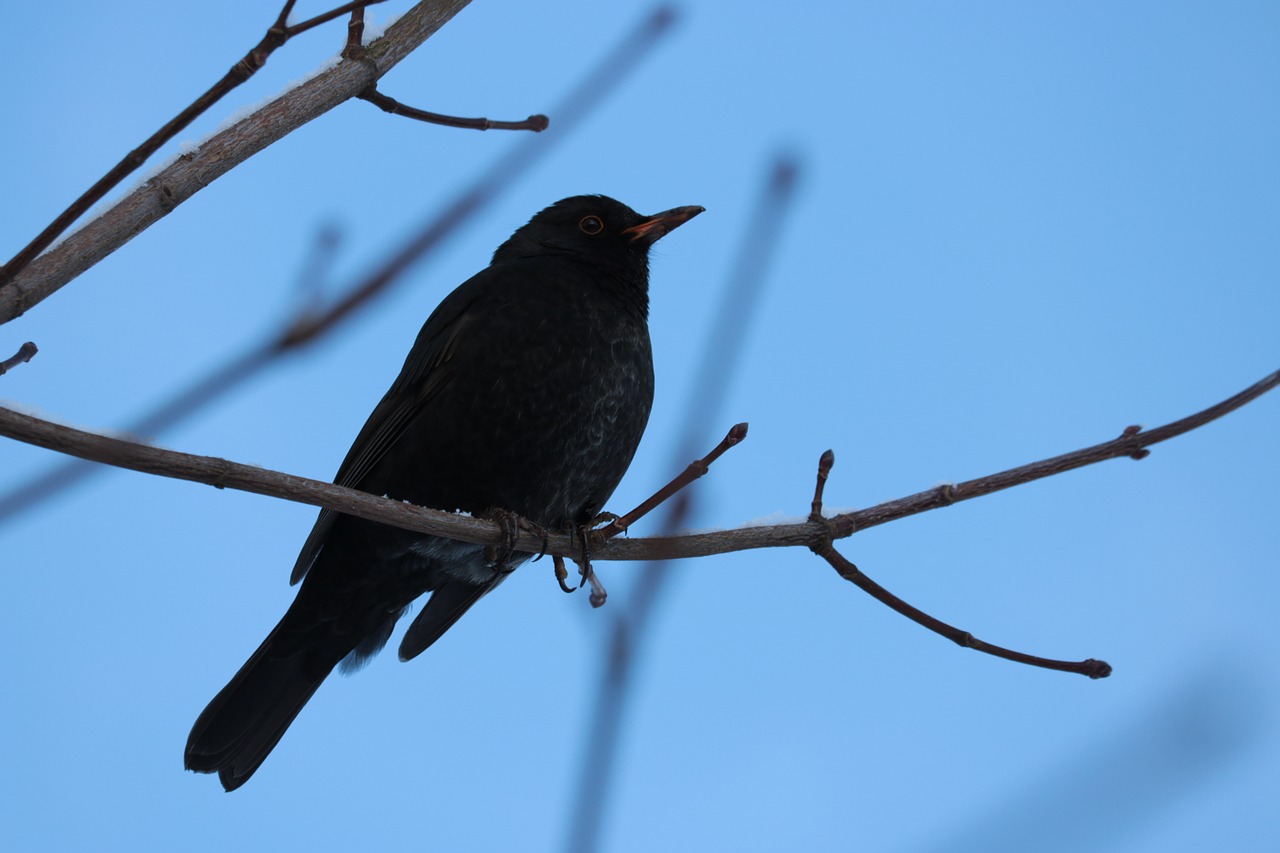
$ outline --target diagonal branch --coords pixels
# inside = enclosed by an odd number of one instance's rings
[[[943,486],[828,519],[834,538],[844,538],[858,531],[1019,485],[1105,460],[1131,456],[1150,446],[1196,429],[1241,407],[1280,385],[1280,371],[1276,371],[1228,399],[1195,414],[1152,430],[1138,431],[1126,429],[1118,439],[955,485]],[[615,539],[593,557],[598,560],[667,559],[705,556],[759,548],[794,546],[809,547],[825,535],[824,529],[807,522],[764,526],[755,526],[717,532],[637,539]]]
[[[286,43],[291,37],[359,7],[380,3],[384,0],[349,3],[296,25],[288,25],[287,20],[297,0],[288,0],[262,40],[242,58],[213,86],[129,154],[74,202],[35,238],[0,269],[0,289],[5,286],[74,222],[164,145],[222,98],[243,83],[264,66],[271,53]]]
[[[0,289],[0,325],[16,318],[126,243],[218,177],[289,133],[367,89],[467,5],[470,0],[422,0],[387,29],[385,36],[366,48],[360,61],[344,60],[284,94],[202,143],[197,150],[183,155],[53,249],[34,257],[83,212],[79,201],[7,265]],[[92,204],[154,151],[149,141],[128,157],[86,194]],[[222,95],[216,86],[152,138],[166,134],[156,148]],[[252,73],[267,58],[251,51],[227,76]],[[276,38],[287,37],[329,19],[322,15],[292,27],[272,28]],[[358,4],[348,3],[329,14],[344,14]]]

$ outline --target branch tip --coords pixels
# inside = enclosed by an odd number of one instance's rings
[[[1104,661],[1090,658],[1082,662],[1082,666],[1081,673],[1094,680],[1106,678],[1112,674],[1112,668],[1110,664]]]
[[[27,341],[22,344],[14,355],[4,361],[0,361],[0,375],[3,375],[17,366],[30,361],[38,352],[38,348],[32,341]]]
[[[818,466],[814,495],[811,505],[810,521],[817,522],[825,521],[822,515],[823,497],[827,479],[834,464],[835,458],[833,450],[829,449],[821,454]]]

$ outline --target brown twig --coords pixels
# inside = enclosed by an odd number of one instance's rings
[[[704,457],[689,464],[687,468],[651,496],[625,515],[617,517],[591,534],[593,549],[602,545],[608,540],[624,532],[632,525],[695,480],[705,475],[714,462],[729,449],[744,440],[748,433],[748,423],[742,422],[732,427],[716,447]]]
[[[871,579],[835,549],[831,534],[809,546],[813,552],[824,559],[846,580],[854,584],[877,600],[920,625],[964,647],[1005,659],[1037,667],[1086,675],[1092,679],[1107,678],[1113,669],[1106,662],[1094,659],[1076,662],[1051,659],[1030,655],[987,643],[924,612],[902,600]],[[823,453],[819,463],[812,508],[809,520],[811,524],[825,526],[830,522],[822,516],[823,491],[834,462],[834,454],[830,449]]]
[[[497,523],[416,507],[323,482],[210,457],[197,456],[116,439],[49,422],[0,406],[0,435],[84,459],[148,473],[256,493],[323,507],[410,530],[486,545],[500,545],[504,540]],[[708,533],[646,538],[611,538],[591,555],[594,560],[635,560],[695,557],[767,547],[814,546],[828,537],[840,538],[872,524],[860,524],[859,519],[871,519],[878,524],[945,505],[936,489],[816,523],[756,526]],[[1196,428],[1243,405],[1280,384],[1280,370],[1220,404],[1166,426],[1017,469],[1017,479],[1005,472],[952,487],[959,493],[967,492],[971,483],[998,482],[1001,489],[1132,452]],[[573,557],[580,554],[580,543],[569,535],[547,533],[545,552]],[[522,552],[539,553],[545,537],[522,529],[514,546]],[[1089,456],[1087,461],[1063,467],[1061,459]],[[1113,452],[1098,454],[1101,447],[1111,447]]]
[[[9,285],[22,270],[91,207],[154,154],[160,148],[226,95],[246,81],[262,68],[271,54],[293,37],[359,7],[380,3],[385,0],[367,0],[349,3],[295,25],[288,25],[287,20],[297,0],[287,0],[277,18],[259,43],[243,57],[213,86],[131,152],[76,200],[35,238],[0,269],[0,289]]]
[[[0,362],[0,377],[20,364],[28,362],[38,353],[38,347],[32,342],[28,341],[23,343],[12,357]]]
[[[343,52],[343,57],[350,60],[357,61],[363,58],[364,52],[363,40],[364,26],[364,8],[360,7],[352,10],[348,25],[348,35],[346,45]]]
[[[468,4],[471,0],[422,0],[390,26],[383,37],[365,48],[361,61],[343,61],[299,85],[201,143],[198,149],[182,156],[116,202],[110,209],[69,236],[59,245],[35,257],[49,243],[44,236],[65,231],[64,217],[76,218],[79,201],[6,266],[0,289],[0,325],[18,317],[130,240],[226,172],[289,133],[368,88]],[[318,16],[286,30],[291,36],[332,18]],[[98,198],[97,189],[115,176],[115,169],[84,196]],[[340,6],[343,14],[357,4]],[[202,104],[208,93],[188,110]],[[117,169],[133,161],[131,155]],[[130,165],[121,176],[136,168]]]
[[[360,99],[368,101],[388,113],[434,124],[463,129],[487,130],[491,129],[541,132],[549,126],[549,118],[541,114],[530,115],[527,119],[518,121],[497,121],[484,118],[463,118],[434,113],[408,106],[378,91],[375,86],[357,95]]]

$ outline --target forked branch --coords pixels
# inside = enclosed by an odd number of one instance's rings
[[[810,545],[810,549],[825,560],[845,579],[854,584],[877,600],[920,625],[964,647],[1009,660],[1038,667],[1087,675],[1094,680],[1111,675],[1112,667],[1104,661],[1093,659],[1076,662],[1057,660],[1030,655],[987,643],[918,609],[899,598],[872,580],[835,549],[829,527],[828,535]],[[834,452],[827,450],[820,459],[811,513],[809,519],[810,523],[821,526],[833,525],[831,521],[822,516],[823,491],[834,462]]]

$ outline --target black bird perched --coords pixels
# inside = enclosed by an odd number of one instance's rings
[[[633,458],[651,410],[654,382],[648,325],[648,251],[656,240],[704,210],[697,206],[680,207],[647,217],[606,196],[576,196],[542,210],[497,249],[489,266],[448,295],[425,322],[396,380],[359,433],[334,479],[338,484],[432,508],[477,514],[508,510],[551,530],[590,523],[602,510]],[[226,791],[239,787],[257,770],[311,696],[336,666],[356,670],[386,644],[397,620],[422,593],[432,593],[399,645],[400,660],[410,660],[428,647],[531,554],[498,555],[480,546],[404,530],[327,510],[322,511],[297,560],[290,582],[304,581],[294,601],[278,625],[198,718],[186,744],[185,767],[218,775]]]

